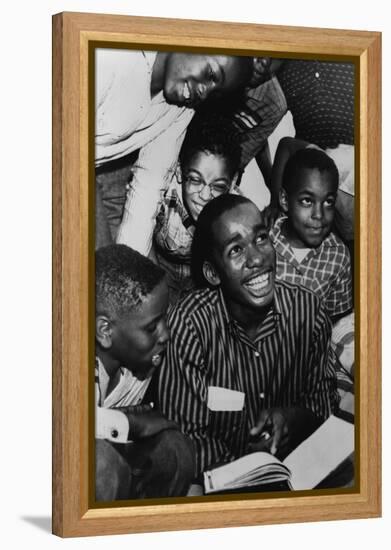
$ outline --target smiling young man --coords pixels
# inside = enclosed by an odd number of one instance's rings
[[[249,57],[238,57],[215,55],[199,55],[171,52],[153,52],[137,50],[100,48],[96,50],[95,67],[96,74],[95,99],[95,151],[97,206],[96,240],[98,247],[113,241],[125,244],[147,255],[150,250],[154,223],[161,194],[168,186],[172,178],[186,129],[194,113],[194,108],[210,97],[229,94],[245,87],[252,75],[253,59]],[[129,193],[125,189],[131,180]]]
[[[214,465],[232,460],[254,450],[268,450],[282,457],[329,415],[337,405],[333,356],[329,352],[331,325],[321,300],[313,293],[299,287],[275,280],[275,255],[262,214],[252,202],[242,196],[224,195],[207,204],[198,219],[193,244],[193,265],[195,278],[204,288],[191,293],[171,311],[168,321],[172,335],[160,373],[159,394],[162,409],[168,417],[176,421],[195,443],[197,475]]]

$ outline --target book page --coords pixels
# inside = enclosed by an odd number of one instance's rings
[[[206,480],[206,486],[211,490],[221,489],[234,483],[239,479],[245,476],[253,474],[261,468],[267,465],[277,464],[281,465],[281,462],[271,454],[263,452],[256,452],[242,457],[228,464],[216,468],[210,471],[204,473]]]
[[[300,445],[284,460],[284,464],[291,470],[291,485],[294,490],[312,489],[317,485],[344,460],[354,451],[354,425],[349,423],[334,416],[330,416],[313,434]]]

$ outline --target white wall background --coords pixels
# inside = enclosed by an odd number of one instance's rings
[[[0,297],[1,361],[2,385],[1,389],[0,514],[0,539],[2,548],[81,548],[126,548],[138,546],[190,550],[215,546],[308,549],[387,547],[386,532],[390,530],[391,506],[390,401],[386,391],[390,389],[390,369],[391,351],[388,344],[391,298],[388,282],[391,276],[389,238],[391,234],[391,215],[384,213],[384,303],[384,445],[384,519],[275,526],[77,539],[63,541],[50,535],[51,491],[51,15],[61,11],[78,11],[325,27],[382,31],[384,50],[384,174],[383,208],[391,203],[389,154],[390,140],[389,120],[391,92],[389,70],[391,53],[386,2],[375,0],[364,3],[329,0],[325,3],[302,0],[220,2],[207,0],[192,2],[145,0],[135,2],[116,0],[60,0],[32,2],[20,0],[4,0],[1,12],[0,119],[1,155],[0,174],[1,274]]]

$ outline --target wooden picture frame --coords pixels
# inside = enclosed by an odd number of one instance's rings
[[[53,532],[62,537],[237,526],[355,518],[378,517],[381,513],[381,407],[380,344],[381,210],[380,203],[381,179],[381,34],[376,32],[289,27],[74,13],[63,13],[53,16],[53,315],[54,319],[53,342]],[[359,340],[356,346],[360,367],[356,406],[359,430],[355,437],[359,452],[357,483],[353,490],[318,494],[300,494],[292,498],[269,495],[265,498],[194,499],[147,503],[135,506],[91,507],[89,482],[90,476],[89,440],[93,432],[89,404],[93,398],[89,374],[93,344],[89,327],[93,310],[91,276],[93,220],[88,136],[94,123],[88,103],[89,77],[89,44],[96,41],[129,43],[134,47],[190,51],[196,48],[218,52],[252,55],[259,53],[301,57],[332,56],[354,61],[359,70],[358,84],[359,142],[356,146],[358,175],[356,181],[358,202],[356,227],[360,233],[356,248],[357,266],[355,276],[358,308]]]

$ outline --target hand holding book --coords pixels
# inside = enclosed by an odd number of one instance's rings
[[[206,494],[210,493],[264,486],[273,483],[285,482],[292,490],[302,490],[314,488],[341,464],[354,450],[354,425],[334,416],[330,416],[314,433],[307,438],[281,462],[277,457],[265,452],[254,452],[222,466],[204,472],[204,486]],[[290,418],[295,421],[302,413],[295,414]],[[273,414],[272,417],[281,420],[281,415]]]
[[[248,452],[265,451],[280,458],[285,456],[302,441],[308,437],[320,424],[319,420],[310,410],[299,408],[291,407],[289,408],[274,408],[262,410],[259,416],[257,423],[250,429],[250,442],[248,448]]]

